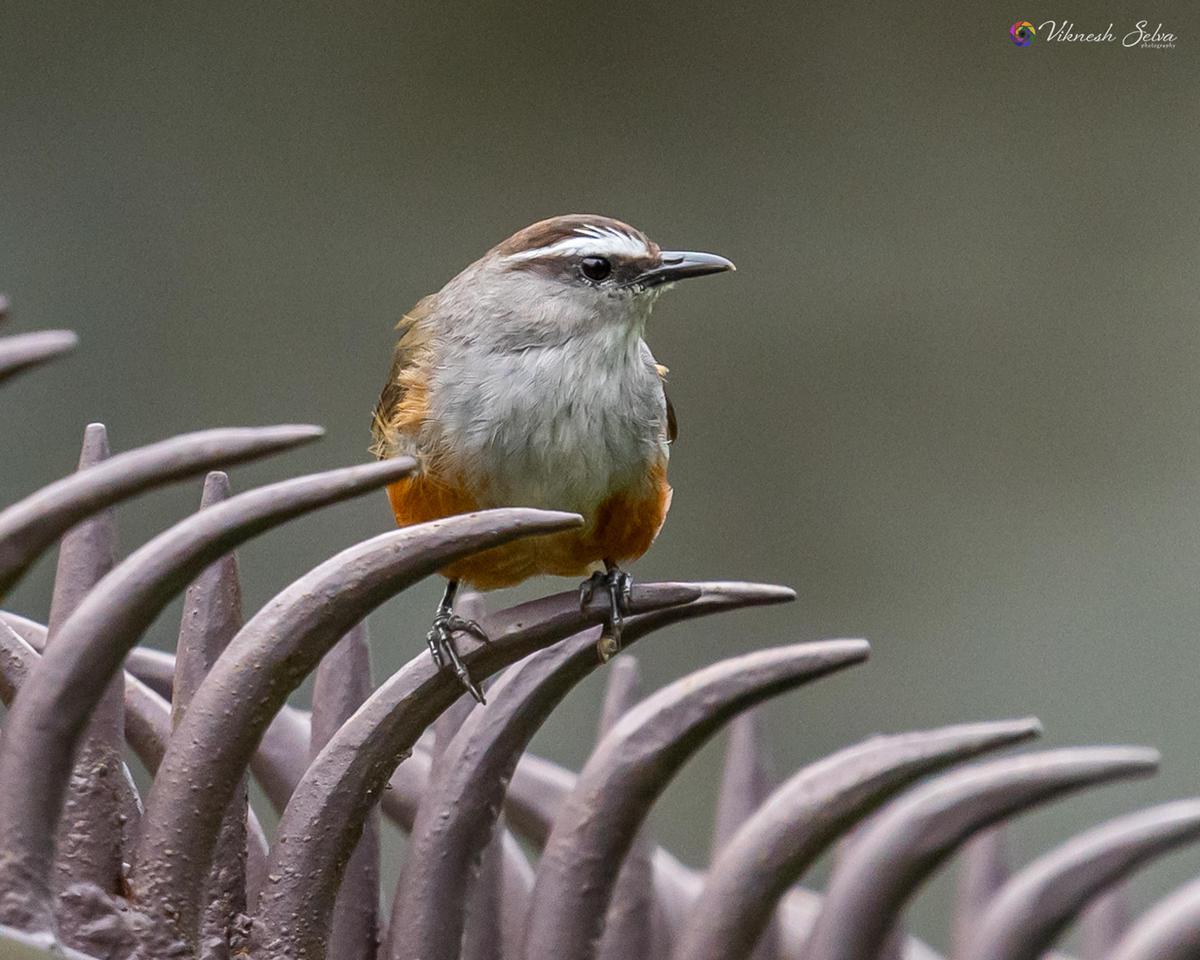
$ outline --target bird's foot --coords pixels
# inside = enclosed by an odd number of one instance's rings
[[[602,590],[608,595],[610,606],[609,614],[604,624],[597,646],[597,652],[602,662],[608,662],[621,648],[621,639],[624,616],[629,610],[633,580],[632,576],[613,565],[604,572],[598,571],[580,585],[580,608],[587,605],[598,591]]]
[[[449,609],[444,607],[438,610],[426,639],[432,658],[439,669],[449,669],[478,703],[482,704],[486,702],[481,689],[472,679],[454,644],[453,635],[457,633],[468,633],[486,643],[490,640],[482,627],[475,621],[462,618]]]

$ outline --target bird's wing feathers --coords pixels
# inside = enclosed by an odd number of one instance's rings
[[[667,428],[667,437],[668,443],[674,443],[678,435],[678,424],[675,409],[666,390],[666,380],[669,370],[665,365],[655,362],[655,367],[663,385],[663,394],[666,408]]]
[[[407,433],[415,433],[426,410],[425,379],[422,375],[423,363],[428,357],[432,331],[428,319],[436,306],[436,294],[421,299],[397,324],[400,335],[394,350],[390,371],[373,414],[371,453],[381,459],[396,455],[398,438]]]

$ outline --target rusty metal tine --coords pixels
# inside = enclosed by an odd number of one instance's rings
[[[1155,904],[1133,923],[1105,960],[1193,960],[1200,955],[1200,880],[1194,880],[1182,886]]]
[[[47,929],[50,921],[49,871],[53,855],[53,833],[66,787],[73,750],[99,697],[142,632],[181,588],[208,564],[244,540],[303,513],[381,487],[412,468],[412,461],[388,461],[286,481],[257,489],[192,515],[150,541],[121,563],[85,597],[25,683],[8,716],[0,764],[0,921],[22,929]],[[80,474],[102,471],[121,458],[115,457]],[[268,431],[267,445],[279,444],[279,431]]]
[[[322,435],[320,428],[308,426],[284,426],[280,427],[215,429],[179,436],[113,456],[100,465],[73,474],[49,484],[0,512],[0,602],[33,562],[67,530],[91,514],[144,491],[200,473],[217,466],[243,462],[277,453],[314,440]]]
[[[692,907],[673,957],[703,960],[749,955],[783,894],[843,834],[916,779],[956,763],[1038,736],[1042,728],[1036,720],[1027,719],[946,727],[933,730],[876,737],[808,765],[779,788],[740,829],[711,866],[702,893]]]
[[[290,585],[247,622],[198,690],[165,756],[149,798],[131,884],[136,898],[157,921],[150,932],[161,939],[147,950],[166,952],[194,939],[203,891],[203,873],[211,862],[220,812],[212,804],[229,800],[272,716],[331,646],[374,607],[458,558],[521,537],[553,532],[580,525],[578,515],[526,509],[506,509],[463,515],[386,533],[342,551]],[[338,885],[324,886],[331,878],[306,873],[305,882],[328,891],[330,911]],[[205,782],[209,801],[202,810],[193,803],[193,783]],[[340,834],[347,818],[340,813],[322,826],[326,834]],[[358,817],[340,865],[353,848],[363,821]],[[199,513],[197,519],[237,502],[241,497]],[[357,798],[363,818],[370,804],[369,798]]]
[[[419,736],[462,692],[450,675],[436,669],[428,657],[422,655],[391,676],[341,730],[304,775],[280,823],[271,873],[282,878],[260,903],[257,927],[269,955],[319,957],[326,937],[329,913],[346,853],[351,849],[367,809]],[[576,590],[517,606],[485,619],[483,626],[491,642],[460,637],[460,652],[475,676],[483,679],[540,648],[604,619],[608,608],[600,596],[581,608]],[[630,605],[633,612],[689,602],[699,597],[701,590],[689,584],[638,584],[633,587]]]
[[[619,861],[658,795],[692,753],[736,713],[769,698],[867,659],[869,646],[862,640],[837,640],[774,648],[726,660],[692,674],[653,694],[627,714],[593,753],[558,818],[539,862],[527,936],[525,958],[554,957],[560,960],[585,960],[593,956],[614,879],[608,864]]]
[[[49,330],[0,338],[0,383],[21,372],[59,356],[74,349],[78,342],[78,336],[72,332],[63,330]]]
[[[1075,837],[1041,857],[1014,875],[1003,887],[985,913],[964,954],[966,960],[1038,960],[1095,894],[1148,862],[1200,837],[1200,799],[1166,804],[1111,820]]]
[[[185,591],[177,643],[171,704],[172,726],[177,729],[197,688],[242,624],[242,599],[238,563],[235,553],[229,551],[199,573]],[[248,786],[244,778],[225,811],[213,867],[208,878],[201,929],[202,941],[208,945],[204,960],[227,960],[231,934],[238,917],[247,913],[246,879],[248,842]],[[225,472],[213,471],[206,476],[199,507],[203,511],[231,498],[230,480]]]
[[[1090,903],[1080,916],[1080,960],[1106,960],[1129,927],[1130,908],[1128,890],[1122,881],[1110,886]]]
[[[959,860],[954,907],[951,956],[956,960],[961,960],[968,940],[976,928],[987,906],[1009,876],[1005,827],[997,826],[980,833],[964,844]]]
[[[651,960],[655,955],[656,939],[665,939],[665,933],[656,922],[653,886],[652,846],[644,827],[636,836],[622,862],[612,865],[618,872],[597,950],[599,960]],[[608,678],[598,731],[599,742],[642,697],[640,671],[636,658],[628,654],[623,654],[610,664]],[[660,955],[667,955],[665,942]]]
[[[86,932],[94,921],[94,904],[63,894],[75,883],[87,883],[112,896],[122,888],[125,841],[136,831],[141,801],[124,776],[123,678],[119,675],[109,683],[96,704],[79,743],[57,828],[51,881],[56,895],[58,932],[64,944],[85,952],[100,952],[100,945],[90,942]],[[52,648],[62,630],[62,626],[84,598],[117,562],[118,536],[114,511],[106,508],[70,529],[61,540],[50,608],[46,645]],[[85,428],[78,468],[82,472],[107,460],[111,454],[105,426],[95,422]]]
[[[875,960],[905,903],[931,874],[969,837],[1011,815],[1081,789],[1123,778],[1151,775],[1157,767],[1159,756],[1154,750],[1124,747],[1096,747],[1047,751],[982,763],[944,774],[903,794],[878,813],[829,882],[824,905],[811,934],[806,960]]]
[[[375,960],[379,925],[380,852],[378,812],[373,810],[365,823],[362,836],[351,855],[335,905],[330,930],[328,953],[340,960]],[[312,704],[310,756],[315,757],[336,731],[372,692],[369,648],[366,622],[361,620],[322,658],[316,672]]]
[[[9,298],[4,294],[0,294],[0,324],[6,323],[9,319],[10,307],[11,306]]]
[[[393,910],[393,931],[404,931],[403,940],[390,932],[385,957],[402,951],[425,958],[454,957],[461,934],[461,919],[453,914],[434,915],[428,905],[451,898],[466,885],[482,844],[498,816],[508,780],[524,748],[548,716],[576,684],[601,665],[595,653],[595,630],[575,634],[553,648],[536,654],[506,672],[496,685],[494,701],[470,717],[452,744],[444,775],[432,784],[410,783],[409,788],[426,794],[425,815],[418,812]],[[627,621],[623,638],[627,648],[652,630],[708,613],[791,599],[791,591],[758,585],[701,583],[701,598],[656,612],[633,616]],[[384,794],[385,812],[390,798],[401,793],[393,776],[393,788]],[[415,901],[408,893],[419,888],[430,894]],[[553,809],[558,810],[568,791],[559,792]],[[398,767],[398,776],[419,756]]]

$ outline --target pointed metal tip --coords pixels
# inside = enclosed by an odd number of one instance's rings
[[[230,481],[228,474],[222,471],[211,471],[205,478],[200,505],[201,509],[224,501],[230,497],[232,493]]]
[[[106,427],[103,423],[94,422],[87,425],[85,429],[78,465],[79,469],[84,469],[108,459],[112,455]]]
[[[782,585],[736,581],[709,581],[695,584],[701,589],[703,598],[726,599],[735,603],[751,605],[765,605],[792,602],[796,600],[796,593],[792,588]]]

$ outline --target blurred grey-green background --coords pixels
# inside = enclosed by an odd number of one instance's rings
[[[984,5],[297,3],[6,3],[0,9],[0,287],[13,298],[13,329],[70,326],[83,337],[76,354],[4,391],[0,499],[6,502],[71,468],[84,423],[104,420],[118,449],[203,425],[312,421],[329,429],[323,444],[234,474],[235,485],[366,459],[368,416],[385,372],[396,317],[513,229],[550,214],[590,210],[628,219],[665,244],[715,250],[738,262],[738,274],[683,286],[660,302],[647,339],[670,370],[682,433],[673,455],[674,508],[660,541],[634,571],[641,578],[741,578],[793,584],[798,604],[675,628],[639,651],[649,685],[762,644],[832,636],[867,636],[876,650],[871,664],[774,704],[765,714],[778,774],[873,731],[1036,713],[1051,743],[1136,742],[1160,746],[1166,761],[1157,780],[1074,800],[1023,821],[1013,840],[1021,858],[1108,814],[1200,791],[1200,349],[1197,158],[1200,148],[1200,14],[1182,4]],[[249,608],[337,549],[390,525],[381,494],[296,523],[241,551]],[[692,863],[702,861],[720,751],[714,744],[673,785],[655,816],[654,833]],[[1180,37],[1173,51],[1008,41],[1009,23],[1058,17],[1121,34],[1145,18]],[[431,581],[382,609],[371,621],[379,675],[416,653],[438,589]],[[536,743],[545,754],[576,765],[588,749],[600,680],[575,694]],[[119,515],[129,548],[192,508],[193,487],[148,497]],[[1140,903],[1200,868],[1200,855],[1181,854],[1138,882]],[[913,927],[938,942],[948,889],[939,880],[913,910]],[[21,612],[44,616],[51,570],[45,563],[11,600]],[[492,603],[570,586],[546,581]],[[153,642],[170,642],[172,619],[164,616]]]

